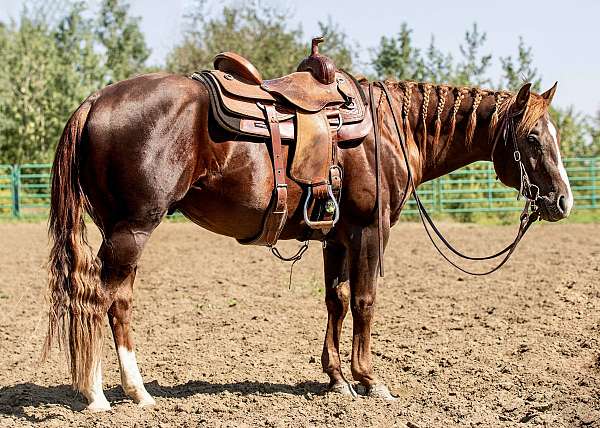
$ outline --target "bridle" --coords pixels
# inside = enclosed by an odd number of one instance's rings
[[[492,151],[492,159],[501,136],[507,146],[509,137],[513,143],[513,158],[517,165],[520,175],[520,188],[517,200],[522,196],[525,200],[525,205],[520,216],[520,224],[516,237],[510,244],[500,251],[492,255],[480,257],[468,256],[453,247],[435,225],[419,197],[412,173],[408,156],[408,147],[404,136],[400,129],[398,118],[389,91],[384,82],[374,82],[369,85],[369,92],[371,111],[373,116],[376,159],[377,177],[380,178],[380,145],[381,145],[377,122],[377,109],[372,89],[376,85],[380,87],[384,93],[390,109],[406,165],[409,183],[412,188],[421,221],[430,240],[435,248],[444,259],[459,270],[467,274],[480,276],[490,274],[496,271],[508,261],[514,252],[518,244],[532,224],[540,218],[538,204],[539,198],[539,188],[529,178],[518,147],[514,119],[524,111],[507,111],[495,136]],[[449,258],[439,247],[432,235],[431,230],[451,252],[463,259],[475,261],[492,260],[504,255],[498,265],[488,271],[480,272],[473,272],[460,266]],[[378,180],[377,202],[378,216],[380,276],[383,276],[382,213],[381,193],[379,188],[381,180]],[[407,116],[403,113],[403,129],[407,129]],[[403,204],[409,192],[405,192]]]
[[[512,111],[508,110],[506,113],[499,129],[495,136],[491,154],[491,159],[493,162],[496,149],[501,135],[506,147],[509,137],[513,143],[513,160],[517,163],[520,174],[520,187],[517,199],[523,196],[531,205],[532,211],[538,211],[537,203],[540,199],[539,192],[539,187],[531,182],[528,175],[525,167],[522,161],[522,157],[517,142],[517,135],[514,122],[515,118],[523,114],[524,110]]]

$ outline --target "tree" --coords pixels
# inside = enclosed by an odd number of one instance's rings
[[[550,108],[550,114],[560,131],[561,141],[561,153],[566,157],[589,156],[596,156],[600,153],[598,144],[594,142],[593,131],[586,117],[580,113],[575,111],[572,106],[567,108]]]
[[[94,21],[83,17],[85,10],[85,5],[82,1],[73,4],[71,8],[50,33],[57,51],[57,67],[59,71],[55,79],[52,83],[55,88],[60,88],[60,95],[62,99],[57,114],[59,120],[58,127],[62,124],[78,104],[92,92],[103,86],[106,81],[107,71],[103,64],[102,57],[96,48]]]
[[[530,46],[526,46],[522,37],[519,37],[518,52],[514,60],[512,56],[500,57],[503,73],[501,80],[500,87],[504,89],[515,91],[519,89],[524,83],[529,82],[533,84],[534,90],[539,91],[541,88],[541,80],[537,68],[534,67],[532,48]]]
[[[287,11],[263,5],[247,5],[225,6],[214,18],[207,18],[206,2],[201,0],[196,2],[193,8],[186,16],[187,28],[184,34],[184,41],[173,49],[167,59],[167,68],[173,72],[188,73],[199,69],[212,68],[212,58],[219,52],[230,51],[240,54],[252,62],[265,78],[277,77],[294,71],[300,62],[310,51],[310,40],[304,38],[301,27],[291,27],[291,14]],[[325,23],[319,22],[320,31],[325,35],[325,41],[320,47],[320,51],[333,59],[338,67],[353,70],[357,55],[344,32],[330,19]]]
[[[73,110],[91,93],[111,82],[145,71],[144,62],[148,55],[144,40],[137,24],[138,20],[127,15],[128,6],[115,0],[106,0],[101,7],[100,21],[85,18],[85,2],[63,2],[41,3],[34,9],[24,7],[18,21],[0,26],[0,138],[0,163],[45,162],[50,161],[65,124]]]
[[[429,46],[425,53],[423,60],[425,71],[425,80],[438,84],[447,83],[451,82],[454,78],[453,61],[453,57],[450,53],[445,54],[438,49],[435,44],[435,38],[432,34]]]
[[[338,68],[352,73],[358,63],[358,56],[359,48],[358,44],[352,45],[348,42],[349,38],[347,34],[339,28],[337,24],[332,21],[331,17],[328,17],[327,23],[319,22],[319,34],[325,36],[325,41],[320,47],[320,53],[329,56],[334,62]]]
[[[59,73],[58,54],[57,48],[53,41],[49,30],[43,22],[35,22],[22,14],[19,27],[13,22],[8,28],[3,46],[1,67],[0,111],[2,118],[0,122],[0,161],[14,163],[45,160],[49,158],[52,145],[58,138],[56,111],[60,109],[61,97],[60,89],[53,86],[51,82],[57,79]]]
[[[598,110],[595,117],[593,118],[589,127],[591,136],[591,148],[595,156],[600,156],[600,110]]]
[[[140,18],[129,16],[129,4],[122,0],[103,0],[100,10],[95,32],[99,43],[104,49],[104,66],[107,72],[106,79],[108,83],[119,81],[145,72],[145,63],[151,53],[146,44],[144,36],[141,31],[139,25]]]
[[[480,52],[485,44],[487,37],[486,32],[480,33],[477,23],[474,23],[471,29],[465,32],[465,36],[464,43],[458,46],[463,59],[457,64],[454,78],[452,79],[454,84],[466,86],[472,85],[481,86],[489,86],[491,82],[487,74],[491,65],[492,54],[481,54]]]
[[[389,78],[397,80],[425,80],[440,84],[445,83],[459,86],[478,85],[490,85],[490,80],[487,76],[491,63],[492,54],[481,54],[487,35],[479,31],[477,24],[473,24],[472,30],[466,30],[464,42],[458,46],[461,54],[459,63],[455,63],[451,54],[440,51],[435,44],[435,39],[432,35],[429,46],[424,52],[414,46],[412,39],[412,30],[403,22],[399,33],[394,37],[382,37],[378,46],[373,52],[372,65],[378,78],[382,79]]]
[[[399,33],[395,36],[389,37],[383,36],[380,40],[379,46],[373,50],[373,54],[372,65],[378,78],[383,79],[408,80],[423,80],[426,73],[425,65],[421,57],[421,53],[419,49],[414,47],[412,41],[412,31],[406,23],[402,23]]]

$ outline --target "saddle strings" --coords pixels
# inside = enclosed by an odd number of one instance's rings
[[[302,259],[303,256],[309,247],[309,242],[307,239],[293,256],[287,257],[283,256],[278,249],[274,246],[270,246],[271,252],[274,256],[282,261],[287,262],[291,262],[289,278],[288,289],[291,289],[293,270],[295,264]]]
[[[404,157],[408,175],[408,181],[413,190],[413,196],[417,204],[419,215],[427,235],[434,247],[443,258],[453,266],[464,273],[477,276],[487,275],[493,273],[505,264],[512,255],[518,244],[529,228],[539,217],[539,213],[535,204],[533,212],[529,213],[532,201],[525,194],[526,202],[520,218],[520,225],[516,236],[512,243],[500,251],[490,256],[478,257],[468,256],[457,250],[448,242],[436,226],[421,201],[416,188],[411,170],[407,152],[406,142],[404,136],[400,130],[398,121],[388,89],[384,82],[377,82],[384,92],[386,99],[391,111],[396,131],[400,140],[400,146]],[[451,252],[464,259],[478,261],[494,259],[504,254],[506,254],[499,264],[490,270],[483,272],[476,272],[470,271],[460,266],[453,261],[449,259],[439,247],[433,238],[427,224],[429,225],[438,237]],[[523,183],[523,172],[526,176],[521,160],[514,158],[520,165],[522,181]],[[374,133],[376,139],[378,139],[378,133]],[[373,114],[376,118],[376,111],[372,111]],[[374,142],[377,145],[379,141]]]

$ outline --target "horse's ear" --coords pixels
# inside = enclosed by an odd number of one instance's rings
[[[547,105],[551,104],[551,103],[556,91],[558,82],[554,82],[556,83],[548,90],[542,94],[541,95],[546,101]]]
[[[531,93],[531,83],[527,83],[522,86],[517,95],[514,107],[515,111],[520,113],[524,111],[529,101]]]

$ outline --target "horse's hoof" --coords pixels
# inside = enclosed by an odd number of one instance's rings
[[[388,388],[383,384],[376,384],[367,388],[367,394],[369,397],[378,398],[386,400],[391,401],[397,400],[398,398],[393,396],[390,392]]]
[[[146,395],[140,398],[142,399],[135,401],[139,407],[149,407],[156,406],[156,401],[152,397],[150,394],[146,393]]]
[[[132,389],[125,392],[126,394],[130,396],[134,403],[141,407],[148,407],[155,406],[156,402],[144,387],[139,389]]]
[[[328,392],[335,393],[347,396],[351,396],[352,398],[356,398],[358,395],[352,386],[349,382],[341,382],[333,385],[328,388]]]
[[[107,400],[96,400],[90,403],[87,405],[86,410],[93,413],[109,411],[111,410],[111,406]]]

